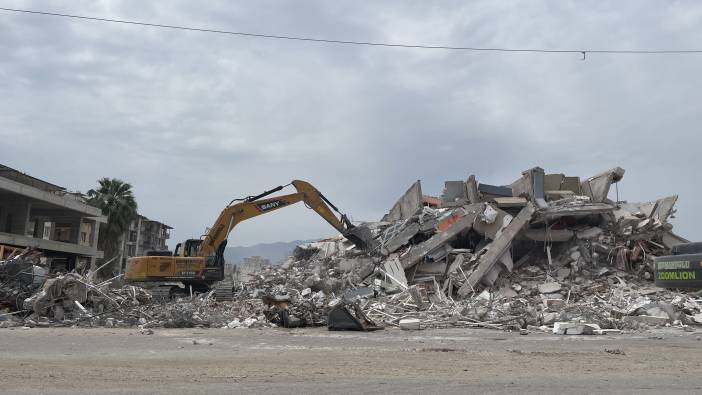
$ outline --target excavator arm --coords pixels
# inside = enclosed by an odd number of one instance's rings
[[[368,249],[371,239],[362,232],[355,231],[354,225],[323,195],[309,183],[299,180],[294,180],[291,184],[296,188],[297,193],[268,198],[266,197],[285,188],[280,186],[256,196],[252,196],[239,200],[237,204],[233,200],[221,213],[200,244],[198,255],[203,256],[211,256],[216,255],[232,230],[237,224],[248,219],[277,210],[302,201],[309,208],[316,212],[338,231],[360,248]],[[341,216],[338,218],[335,212]]]

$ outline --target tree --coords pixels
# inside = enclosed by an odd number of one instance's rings
[[[88,191],[87,195],[89,199],[88,203],[102,209],[102,214],[107,217],[107,223],[101,228],[98,241],[98,246],[104,253],[104,259],[106,261],[119,255],[120,243],[121,239],[125,232],[129,227],[131,222],[137,218],[137,204],[131,189],[131,184],[115,178],[103,178],[98,181],[99,187]],[[112,264],[105,268],[105,272],[114,273],[116,268],[118,268],[122,263],[115,259]]]

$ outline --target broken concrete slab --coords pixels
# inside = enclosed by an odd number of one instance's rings
[[[553,333],[561,335],[592,335],[603,334],[602,330],[599,325],[595,324],[585,323],[561,322],[555,322],[553,329]]]
[[[660,199],[655,202],[655,207],[652,212],[650,216],[651,219],[660,221],[661,222],[665,222],[671,216],[674,211],[673,207],[677,201],[678,197],[677,195],[673,195],[665,198]]]
[[[480,281],[482,281],[483,277],[489,273],[510,245],[516,235],[531,219],[536,210],[533,204],[528,203],[510,223],[504,228],[499,236],[491,244],[486,254],[479,258],[478,263],[475,269],[469,276],[465,284],[458,291],[459,295],[464,296],[471,292]]]
[[[601,228],[597,227],[589,227],[589,228],[582,230],[581,230],[576,233],[576,237],[580,240],[593,240],[599,237],[604,232]]]
[[[410,187],[398,200],[393,206],[389,212],[389,213],[384,216],[381,221],[395,221],[407,219],[422,209],[423,196],[421,186],[421,181],[418,180],[410,186]]]
[[[541,221],[546,220],[552,220],[563,217],[570,216],[581,216],[599,214],[610,213],[614,210],[614,206],[604,203],[580,203],[582,204],[577,204],[558,206],[551,206],[538,212],[537,220]]]
[[[463,181],[445,181],[445,184],[443,192],[441,196],[441,201],[442,207],[457,207],[469,203],[469,200],[467,195],[466,186]]]
[[[525,238],[530,240],[543,242],[547,241],[552,242],[565,242],[571,240],[575,235],[574,231],[567,229],[561,229],[542,228],[538,229],[526,229],[522,231],[519,235],[520,238]]]
[[[491,199],[498,207],[503,208],[519,207],[523,207],[527,204],[527,199],[522,197],[495,197]]]
[[[412,248],[404,255],[400,257],[403,268],[407,269],[417,264],[428,254],[437,248],[445,244],[455,237],[460,233],[472,228],[474,221],[484,210],[484,204],[475,204],[466,206],[465,211],[461,216],[446,225],[445,230],[437,232],[434,236],[422,243]]]
[[[404,269],[403,270],[402,265],[397,255],[393,254],[385,261],[383,265],[384,273],[391,281],[399,286],[403,289],[408,289],[408,284]]]
[[[625,170],[619,167],[616,167],[582,181],[581,188],[584,195],[590,197],[592,203],[600,203],[606,200],[612,183],[619,182],[623,177]]]
[[[573,177],[565,176],[561,184],[561,190],[565,190],[572,191],[576,195],[582,195],[582,191],[581,186],[580,177]]]
[[[487,203],[483,212],[483,213],[475,223],[473,227],[476,231],[492,240],[496,239],[500,234],[500,233],[511,221],[513,217],[506,212]]]
[[[420,230],[420,223],[414,222],[406,226],[383,244],[380,250],[383,255],[389,255],[408,243],[409,240],[417,234]]]
[[[493,185],[481,183],[478,186],[478,191],[483,195],[489,195],[490,198],[499,197],[512,197],[512,192],[510,187]]]
[[[421,328],[421,322],[419,319],[415,318],[404,318],[406,319],[402,319],[398,322],[399,326],[402,330],[420,330]]]
[[[538,287],[539,292],[543,294],[549,294],[557,292],[561,290],[562,286],[560,283],[556,282],[546,282],[548,283],[539,284]]]
[[[561,185],[565,177],[565,174],[546,174],[544,177],[544,189],[547,191],[557,191],[561,190]]]
[[[622,322],[626,324],[633,324],[631,323],[642,324],[660,326],[665,326],[669,322],[669,318],[665,317],[652,316],[642,315],[636,316],[626,316],[622,317]]]

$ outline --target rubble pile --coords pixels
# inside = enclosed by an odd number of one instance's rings
[[[38,265],[41,253],[34,249],[27,248],[17,253],[11,253],[9,257],[5,260],[0,260],[0,307],[6,307],[15,310],[22,306],[24,299],[28,297],[40,287],[47,272]]]
[[[324,241],[300,247],[293,258],[280,267],[269,267],[257,274],[257,281],[242,285],[251,298],[260,292],[286,302],[287,313],[308,325],[321,324],[329,312],[340,305],[359,306],[365,317],[375,324],[408,328],[446,327],[453,326],[503,328],[550,328],[559,322],[586,322],[600,329],[636,329],[659,325],[681,326],[702,324],[700,295],[693,292],[671,291],[653,286],[653,263],[656,256],[670,255],[672,248],[688,241],[674,234],[668,219],[674,214],[677,195],[645,203],[613,201],[608,198],[610,187],[623,178],[624,169],[616,168],[583,180],[561,174],[546,174],[538,167],[526,171],[509,186],[498,186],[479,183],[473,175],[466,181],[448,181],[440,199],[423,196],[420,181],[412,185],[380,222],[361,224],[374,235],[376,243],[370,251],[360,252],[344,239]]]
[[[125,286],[119,289],[110,288],[108,282],[95,284],[92,280],[92,272],[85,276],[73,272],[69,273],[60,273],[50,276],[42,275],[42,281],[32,280],[40,286],[28,287],[23,284],[15,284],[13,292],[26,293],[28,289],[34,292],[14,306],[9,306],[6,310],[14,310],[13,313],[0,314],[0,327],[25,326],[47,326],[52,325],[71,326],[75,325],[96,326],[132,326],[139,323],[144,314],[139,311],[139,307],[149,305],[152,300],[150,293],[142,288],[131,286]],[[5,303],[9,300],[3,297]]]
[[[422,195],[421,182],[415,182],[380,221],[359,224],[361,232],[372,235],[371,245],[362,250],[341,236],[299,246],[283,265],[268,266],[249,275],[247,280],[236,284],[233,301],[216,301],[214,292],[168,301],[152,299],[148,291],[134,286],[112,289],[108,283],[93,284],[90,275],[63,274],[46,280],[38,290],[36,281],[16,275],[32,267],[30,255],[0,264],[0,297],[22,301],[23,317],[0,315],[0,322],[42,324],[108,326],[138,326],[144,330],[159,327],[210,327],[243,328],[322,326],[342,330],[370,330],[386,327],[409,329],[456,327],[478,327],[521,331],[544,330],[560,334],[603,333],[663,326],[686,328],[702,324],[702,295],[697,290],[670,290],[653,285],[655,258],[669,255],[689,242],[673,233],[669,218],[673,217],[677,195],[639,204],[609,199],[610,189],[623,179],[624,170],[618,167],[586,179],[560,174],[546,174],[542,168],[529,169],[508,186],[480,183],[473,174],[465,181],[448,181],[440,198]]]

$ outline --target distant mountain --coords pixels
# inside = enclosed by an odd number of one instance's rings
[[[286,259],[298,245],[310,242],[315,240],[296,240],[295,241],[285,242],[263,243],[250,246],[239,246],[227,247],[225,251],[225,262],[229,264],[239,264],[243,262],[243,258],[254,256],[260,256],[269,259],[274,264],[280,263]]]

